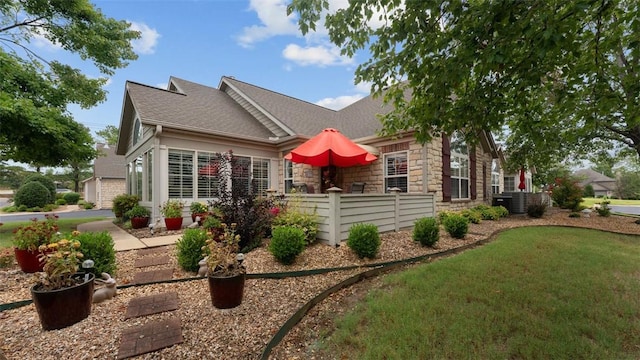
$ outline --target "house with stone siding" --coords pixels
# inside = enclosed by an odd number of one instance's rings
[[[93,175],[89,178],[83,181],[83,197],[85,201],[94,203],[97,209],[111,209],[113,206],[113,199],[120,194],[125,194],[127,190],[126,185],[126,181],[125,164],[126,166],[125,156],[116,154],[116,150],[113,146],[109,146],[105,144],[97,144],[97,149],[100,155],[94,160],[93,171]]]
[[[301,183],[316,193],[324,193],[329,183],[349,194],[354,183],[365,183],[363,194],[385,194],[396,188],[407,194],[433,194],[436,211],[463,209],[490,202],[492,193],[500,192],[499,151],[490,133],[477,133],[474,144],[466,144],[461,135],[438,136],[425,145],[417,142],[410,131],[394,137],[381,137],[375,134],[382,127],[377,115],[386,112],[380,99],[366,97],[338,111],[329,109],[229,77],[224,76],[216,88],[174,77],[170,78],[166,90],[130,81],[126,81],[116,154],[126,158],[126,189],[128,193],[140,195],[141,203],[152,210],[154,218],[159,218],[158,207],[168,199],[182,199],[186,204],[184,215],[188,216],[188,205],[194,201],[205,201],[214,197],[216,188],[216,155],[231,150],[238,159],[237,181],[261,194],[271,191],[286,193]],[[320,168],[292,162],[283,158],[290,151],[326,128],[334,128],[379,158],[368,165],[343,168]]]

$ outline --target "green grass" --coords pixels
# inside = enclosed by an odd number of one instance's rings
[[[337,330],[319,346],[333,358],[366,359],[591,359],[640,359],[640,237],[618,235],[593,230],[552,227],[530,227],[510,230],[501,234],[498,239],[482,247],[429,264],[425,264],[387,277],[383,288],[373,291],[356,309],[337,321]]]
[[[18,227],[25,225],[29,225],[30,221],[25,221],[21,222],[15,221],[13,222],[5,222],[0,228],[0,248],[10,247],[14,245],[12,245],[12,240],[13,230]],[[89,222],[104,220],[107,218],[105,217],[91,217],[87,218],[67,219],[59,219],[57,222],[62,233],[72,231],[77,229],[77,225]]]
[[[611,199],[609,198],[607,199],[610,203],[610,205],[640,205],[640,200],[633,200]],[[587,207],[591,207],[595,204],[600,204],[603,200],[603,198],[583,198],[583,200],[581,204]]]

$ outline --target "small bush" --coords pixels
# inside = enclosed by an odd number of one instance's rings
[[[580,218],[581,216],[582,215],[578,212],[572,212],[567,215],[571,218]]]
[[[15,260],[14,255],[13,249],[11,248],[0,248],[0,269],[5,269],[10,267],[13,266]]]
[[[288,265],[293,263],[298,255],[301,254],[305,247],[305,234],[301,229],[291,226],[277,226],[272,231],[272,238],[269,246],[269,250],[278,261],[283,264]]]
[[[93,209],[95,206],[96,205],[92,202],[88,202],[88,201],[83,204],[83,208],[87,210]]]
[[[25,210],[29,208],[42,207],[49,203],[51,197],[48,189],[43,185],[39,182],[35,181],[31,181],[26,183],[20,187],[15,196],[15,205],[19,207],[25,206]]]
[[[435,218],[424,217],[417,220],[415,223],[413,231],[413,240],[421,243],[421,245],[431,247],[438,241],[439,237],[439,226]]]
[[[48,212],[55,210],[58,206],[54,204],[47,204],[43,207],[42,207],[41,211]]]
[[[527,206],[527,213],[529,217],[536,218],[542,218],[545,213],[547,208],[547,204],[534,203]]]
[[[638,220],[635,220],[635,224],[639,224],[640,226],[640,219],[636,219]]]
[[[443,224],[447,232],[454,238],[458,239],[462,239],[467,235],[468,229],[469,224],[467,219],[461,215],[457,214],[452,214],[447,216]]]
[[[63,206],[61,205],[65,205],[68,203],[62,198],[56,200],[56,205]]]
[[[480,213],[483,220],[498,220],[500,217],[496,210],[494,208],[487,205],[479,205],[474,208],[474,209]]]
[[[499,218],[509,217],[509,210],[505,207],[501,205],[497,206],[493,206],[494,211],[498,214]]]
[[[479,212],[473,209],[464,209],[459,213],[463,216],[468,219],[470,223],[476,224],[480,224],[482,220],[482,214]]]
[[[26,205],[22,204],[23,205],[19,205],[17,208],[19,212],[24,212],[28,210],[28,207]]]
[[[599,216],[607,217],[611,215],[611,211],[609,205],[610,202],[606,200],[603,200],[600,205],[600,207],[596,208],[596,212],[597,212]]]
[[[136,204],[137,206],[140,198],[136,195],[121,194],[117,196],[113,199],[113,206],[112,210],[117,218],[123,218],[127,211],[131,210]]]
[[[68,204],[73,205],[77,204],[80,199],[80,194],[75,192],[68,192],[70,193],[65,193],[63,196],[63,198]]]
[[[373,224],[361,223],[363,224],[355,224],[350,227],[347,242],[347,244],[356,254],[359,258],[368,258],[373,259],[377,255],[381,242],[377,226]]]
[[[583,190],[579,185],[577,180],[569,177],[556,178],[555,183],[550,187],[551,191],[551,196],[553,200],[560,208],[573,210],[574,211],[580,211],[580,205],[582,201]]]
[[[111,236],[108,232],[104,231],[102,232],[85,232],[77,235],[77,239],[81,244],[80,250],[83,254],[85,259],[90,259],[94,261],[94,268],[93,272],[99,277],[102,272],[109,273],[113,277],[117,268],[115,253],[115,245]]]
[[[25,178],[23,185],[24,185],[30,182],[37,182],[43,185],[47,189],[48,193],[48,198],[47,203],[54,203],[56,199],[56,187],[54,181],[49,178],[39,173],[35,173]]]
[[[442,212],[438,213],[438,221],[442,224],[449,215],[454,214],[454,212],[448,211],[444,210],[446,211],[440,211]]]
[[[281,226],[290,226],[302,230],[305,235],[305,241],[307,245],[315,243],[318,230],[317,215],[315,214],[310,214],[291,209],[288,209],[279,213],[272,221],[272,229]]]
[[[178,264],[186,271],[195,272],[199,271],[199,262],[202,258],[203,248],[206,244],[208,237],[205,230],[200,229],[186,229],[181,238],[177,241],[176,246]]]

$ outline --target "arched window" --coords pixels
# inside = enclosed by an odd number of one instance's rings
[[[142,139],[142,135],[143,133],[141,124],[140,119],[136,117],[134,124],[133,144],[135,145],[136,144]]]

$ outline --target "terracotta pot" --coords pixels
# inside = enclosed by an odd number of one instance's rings
[[[18,264],[23,272],[28,273],[32,273],[39,272],[43,271],[44,264],[39,262],[38,256],[43,253],[39,251],[32,252],[28,250],[23,250],[16,248],[14,248],[15,257]]]
[[[242,301],[245,279],[245,274],[240,274],[238,275],[223,277],[225,276],[209,276],[208,278],[210,294],[213,306],[219,309],[229,309],[240,305]]]
[[[131,225],[133,229],[138,229],[143,228],[148,226],[150,219],[150,217],[134,217],[132,218],[131,219]]]
[[[95,276],[89,272],[88,280],[74,286],[57,290],[35,290],[38,285],[34,285],[31,289],[31,295],[39,317],[41,325],[44,330],[51,330],[64,328],[74,324],[88,317],[91,312]],[[77,274],[73,277],[84,279],[85,274]]]
[[[184,218],[181,217],[177,218],[165,218],[166,229],[169,230],[180,230],[182,226],[183,219]]]

